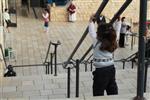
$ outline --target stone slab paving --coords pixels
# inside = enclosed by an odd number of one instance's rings
[[[11,81],[19,81],[21,82],[21,86],[20,84],[15,84],[10,86],[6,85],[6,87],[3,81],[0,83],[4,84],[1,88],[2,90],[0,93],[1,95],[2,93],[2,98],[24,98],[28,97],[36,100],[35,98],[38,98],[39,100],[43,100],[43,98],[47,100],[50,99],[50,100],[53,99],[66,98],[67,92],[67,78],[66,73],[61,73],[63,74],[58,74],[57,78],[51,75],[33,76],[20,76],[9,78],[8,79],[10,84]],[[118,70],[117,73],[116,77],[119,89],[119,94],[120,98],[124,98],[124,96],[128,94],[132,94],[136,95],[136,75],[133,74],[136,74],[136,70],[134,68],[133,70],[129,69],[124,69],[126,70]],[[79,96],[82,98],[89,96],[87,97],[92,97],[92,73],[90,72],[81,72],[80,75],[80,83]],[[71,97],[75,97],[75,72],[72,72],[71,77]],[[150,87],[149,85],[150,81],[148,80],[147,85],[147,93],[150,93]],[[148,78],[149,80],[150,79],[150,75],[148,73]],[[5,80],[7,80],[7,78],[2,78]],[[129,99],[124,99],[127,100]],[[90,100],[89,98],[88,100]],[[93,100],[92,98],[91,100]]]
[[[44,34],[43,29],[43,22],[40,20],[36,20],[36,19],[18,16],[18,28],[11,28],[11,33],[6,33],[6,47],[12,47],[16,52],[16,60],[13,59],[8,62],[14,65],[32,64],[43,63],[46,53],[48,47],[49,41],[55,41],[60,40],[62,44],[58,48],[58,62],[65,62],[73,50],[83,33],[87,26],[87,22],[70,23],[66,22],[50,22],[49,32]],[[11,78],[2,78],[0,81],[2,84],[0,88],[1,89],[0,94],[2,94],[2,100],[16,100],[52,100],[57,98],[63,100],[62,98],[66,98],[67,77],[66,70],[63,69],[61,65],[58,66],[58,76],[56,77],[52,75],[45,75],[45,66],[39,66],[19,68],[14,68],[17,73],[17,77]],[[125,94],[136,93],[136,75],[137,71],[136,70],[137,66],[134,67],[134,69],[131,69],[131,63],[126,63],[126,67],[124,71],[122,68],[122,63],[118,62],[114,64],[116,64],[117,72],[117,81],[119,88],[119,94],[121,95]],[[80,94],[81,100],[91,100],[83,97],[92,96],[92,74],[89,70],[90,70],[89,65],[88,67],[88,72],[84,72],[85,69],[83,64],[81,64],[80,69]],[[123,49],[118,47],[114,54],[116,59],[125,58],[130,55],[137,51],[137,45],[135,45],[133,50],[130,49],[130,45]],[[74,59],[81,58],[85,51],[88,49],[92,42],[88,35],[75,55]],[[71,80],[71,97],[75,97],[75,69],[72,69]],[[148,75],[148,82],[147,91],[150,91],[150,75]],[[51,51],[53,51],[53,47]],[[68,99],[63,99],[66,100]],[[74,100],[76,99],[71,99]],[[137,40],[136,43],[137,44]]]
[[[58,40],[61,42],[61,46],[58,47],[58,62],[62,62],[66,61],[68,57],[69,57],[80,38],[85,30],[87,26],[88,22],[77,22],[73,23],[65,22],[50,22],[49,28],[49,32],[48,33],[44,33],[43,25],[43,21],[39,19],[39,20],[32,18],[28,17],[18,16],[18,27],[16,28],[11,28],[11,33],[6,33],[6,47],[12,47],[14,51],[15,50],[16,53],[15,58],[17,59],[13,60],[13,59],[8,62],[14,65],[38,64],[43,63],[45,58],[48,45],[50,41],[55,42]],[[34,66],[36,67],[19,68],[15,68],[16,71],[19,76],[30,75],[36,75],[40,74],[45,73],[45,67],[41,66]],[[115,54],[115,59],[118,59],[126,57],[132,54],[137,51],[137,45],[134,45],[134,49],[130,51],[130,45],[125,48],[119,48],[115,51],[114,56]],[[81,58],[82,56],[92,43],[91,39],[88,35],[87,37],[81,45],[79,49],[73,58],[74,59]],[[58,67],[58,72],[64,72],[64,70],[62,70],[62,66]],[[117,63],[118,68],[121,68],[122,64]],[[52,46],[51,51],[52,53],[54,49]],[[82,68],[81,66],[81,70],[84,70],[83,66]],[[137,44],[137,39],[136,42]]]

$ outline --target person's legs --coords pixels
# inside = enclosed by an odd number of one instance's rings
[[[124,47],[125,38],[125,34],[123,33],[120,34],[119,45],[120,47]]]
[[[9,27],[10,27],[11,22],[12,21],[8,20],[6,22],[6,28],[8,33],[10,33]]]
[[[44,25],[44,29],[45,27],[44,32],[47,33],[48,33],[48,22],[45,22]]]
[[[108,82],[109,78],[108,80],[107,74],[108,74],[106,69],[104,68],[100,68],[96,69],[93,73],[93,96],[103,96],[104,94],[104,90],[106,89]]]
[[[118,88],[115,77],[115,68],[112,68],[110,71],[109,76],[110,74],[110,79],[108,85],[106,89],[107,95],[117,95],[118,93]]]

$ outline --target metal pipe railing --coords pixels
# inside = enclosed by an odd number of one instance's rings
[[[136,100],[144,100],[144,75],[145,77],[144,73],[145,67],[145,61],[144,63],[145,57],[145,38],[144,34],[146,31],[146,27],[147,11],[147,0],[140,0],[140,11],[139,24],[140,22],[139,27],[139,41],[138,46],[139,44],[138,51],[139,51],[138,58],[138,64],[137,79],[137,96],[133,99]]]
[[[54,76],[57,76],[57,49],[58,45],[62,44],[59,42],[61,41],[57,41],[57,43],[55,43],[51,42],[52,45],[54,45]]]
[[[73,57],[76,52],[83,41],[87,35],[88,31],[88,27],[87,27],[84,33],[79,41],[73,51],[69,57],[67,61],[64,65],[65,68],[69,63],[70,61]],[[95,15],[96,17],[99,16],[108,2],[110,0],[103,0],[103,1],[97,11]]]
[[[145,65],[145,72],[144,85],[144,92],[146,92],[147,80],[148,68],[148,67],[150,63],[149,64],[150,60],[148,59]]]
[[[0,47],[2,55],[4,62],[6,68],[7,68],[7,64],[5,58],[4,52],[1,44],[0,43]]]
[[[94,70],[93,69],[93,60],[91,60],[90,62],[91,68],[90,66],[90,71]]]
[[[78,58],[76,61],[76,96],[74,97],[79,97],[79,67],[80,63]]]
[[[67,98],[70,98],[70,83],[71,77],[70,79],[71,73],[71,68],[69,66],[67,69]]]
[[[110,22],[108,23],[113,24],[118,17],[119,16],[121,15],[131,2],[133,0],[126,0],[126,1],[121,7],[118,11],[110,21]],[[87,51],[83,56],[82,58],[81,56],[80,62],[84,60],[85,58],[92,49],[93,45],[91,45],[89,49]]]
[[[47,63],[43,64],[34,64],[22,65],[13,65],[13,67],[27,67],[40,66],[45,66],[46,64]]]
[[[93,47],[93,45],[90,46],[90,47],[86,52],[81,58],[79,61],[82,62],[92,49]]]
[[[51,72],[52,75],[53,73],[53,53],[51,53],[50,60]]]

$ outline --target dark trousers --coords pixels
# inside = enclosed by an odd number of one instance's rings
[[[96,68],[96,69],[93,73],[93,96],[103,96],[104,94],[104,90],[106,90],[108,96],[109,95],[113,95],[118,94],[118,88],[116,83],[115,74],[115,68],[113,64],[112,66],[110,66],[102,68]]]
[[[125,33],[120,33],[119,46],[120,47],[125,47]]]
[[[6,27],[8,28],[10,26],[11,22],[10,20],[5,20],[7,25]]]

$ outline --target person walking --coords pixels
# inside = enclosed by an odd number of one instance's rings
[[[116,71],[114,65],[113,56],[113,52],[116,50],[117,46],[116,37],[116,33],[111,24],[101,23],[98,24],[97,32],[96,33],[94,24],[93,19],[95,19],[92,15],[89,22],[89,35],[92,37],[93,41],[93,64],[95,67],[95,71],[93,71],[93,96],[103,96],[106,89],[107,95],[114,95],[118,94],[118,89],[115,76]]]
[[[48,33],[49,20],[49,10],[48,9],[44,9],[44,11],[42,15],[44,20],[44,32],[47,33]]]

